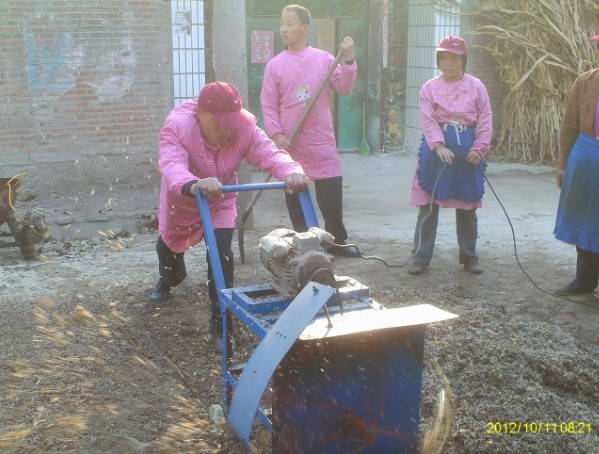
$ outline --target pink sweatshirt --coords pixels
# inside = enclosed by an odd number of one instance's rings
[[[271,138],[277,133],[283,133],[289,138],[294,127],[299,120],[311,96],[315,95],[330,66],[336,59],[327,52],[312,47],[308,47],[299,52],[285,50],[269,61],[266,67],[262,84],[261,101],[265,129]],[[317,180],[334,177],[341,175],[341,166],[337,151],[331,108],[331,98],[334,90],[343,95],[349,94],[354,87],[357,76],[357,63],[349,65],[340,63],[333,74],[329,86],[324,89],[293,144],[292,157],[302,165],[310,179]]]
[[[421,89],[420,98],[421,123],[425,140],[431,149],[440,144],[444,144],[444,136],[439,124],[448,122],[463,123],[469,126],[476,125],[475,142],[471,149],[478,152],[484,158],[489,154],[492,135],[492,112],[489,98],[485,85],[477,78],[467,73],[459,81],[447,82],[440,75],[426,82]],[[416,175],[412,181],[411,194],[411,201],[414,206],[428,205],[431,201],[431,196],[421,188]],[[433,201],[441,207],[465,209],[474,209],[482,206],[482,202],[468,203],[455,199],[440,201]]]
[[[203,239],[203,230],[195,198],[181,193],[183,186],[190,181],[216,176],[222,184],[235,184],[242,159],[259,168],[270,172],[275,178],[282,180],[292,173],[304,173],[300,165],[292,160],[288,154],[278,149],[260,128],[252,126],[240,130],[237,139],[227,148],[216,150],[210,149],[204,140],[196,115],[197,101],[189,101],[178,106],[170,112],[160,133],[159,142],[159,167],[162,177],[161,185],[159,219],[159,231],[164,241],[173,252],[183,252]],[[226,193],[223,199],[210,201],[209,205],[215,228],[234,228],[237,214],[236,205],[237,193]]]

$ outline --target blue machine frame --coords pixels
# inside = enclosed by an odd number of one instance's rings
[[[209,206],[207,199],[202,193],[198,192],[196,199],[204,229],[209,258],[213,272],[223,324],[223,359],[222,364],[224,379],[224,399],[230,411],[231,391],[236,389],[239,380],[230,369],[231,354],[230,350],[228,316],[229,311],[244,323],[261,339],[265,338],[269,332],[269,328],[276,320],[262,317],[258,314],[270,314],[274,311],[281,311],[287,308],[291,301],[276,294],[269,285],[265,285],[234,289],[226,289],[224,277]],[[223,186],[223,192],[237,192],[267,190],[282,190],[287,189],[286,183],[282,182],[232,185]],[[307,189],[299,193],[299,198],[307,227],[318,227],[318,221],[309,191]],[[272,423],[263,409],[258,409],[258,417],[268,429],[272,431]],[[249,442],[249,429],[247,429],[247,418],[238,424],[244,427],[241,432],[234,426],[243,440]],[[260,294],[264,292],[273,294],[271,298],[262,299],[257,305],[251,298],[251,294]],[[327,302],[328,298],[321,303],[315,313]],[[284,355],[275,363],[276,367]],[[301,328],[305,327],[306,322],[302,322]],[[296,339],[302,333],[298,331]],[[319,304],[323,298],[318,298]],[[235,409],[239,408],[236,404]]]
[[[311,282],[293,299],[283,297],[267,284],[226,289],[208,202],[202,194],[198,194],[197,202],[205,232],[205,239],[216,285],[223,326],[223,359],[224,395],[229,421],[240,438],[249,445],[255,418],[273,433],[273,452],[309,453],[313,452],[332,453],[357,452],[370,453],[411,453],[417,448],[425,324],[448,319],[455,316],[428,305],[391,309],[384,309],[370,298],[370,289],[349,278],[338,278],[339,289]],[[230,313],[246,325],[261,341],[245,365],[233,366],[228,319]],[[306,189],[299,196],[307,227],[317,227],[318,223],[310,195]],[[225,186],[223,192],[235,192],[287,188],[285,183],[257,184]],[[308,326],[324,326],[325,335],[298,340]],[[270,411],[259,406],[269,382],[272,387],[272,407]],[[349,328],[344,335],[332,334],[339,328]],[[327,317],[317,315],[325,308]],[[341,321],[333,328],[330,320]]]

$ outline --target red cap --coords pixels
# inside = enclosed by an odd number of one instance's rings
[[[594,35],[596,36],[591,37],[591,41],[598,42],[599,42],[599,35]]]
[[[439,44],[436,49],[437,52],[447,52],[452,53],[458,55],[466,55],[468,51],[468,48],[465,40],[459,36],[455,36],[449,35],[441,40]]]
[[[241,97],[237,88],[231,84],[225,82],[218,81],[205,85],[202,89],[198,98],[198,108],[206,112],[212,113],[221,127],[228,129],[241,129],[248,126],[256,124],[256,118],[249,112],[243,108]]]

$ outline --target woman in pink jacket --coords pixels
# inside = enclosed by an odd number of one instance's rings
[[[484,190],[485,157],[489,154],[492,132],[492,111],[486,87],[480,80],[464,72],[467,60],[467,44],[461,37],[447,36],[437,47],[437,62],[441,75],[426,82],[421,90],[420,99],[421,121],[424,132],[419,154],[419,163],[411,190],[412,205],[420,207],[415,231],[413,256],[409,273],[416,275],[423,273],[432,258],[438,221],[439,207],[456,208],[456,224],[459,249],[459,260],[466,270],[474,274],[482,273],[476,253],[477,229],[476,209],[480,208]]]
[[[357,66],[354,55],[354,42],[349,36],[342,41],[343,61],[332,75],[330,85],[323,91],[294,142],[290,143],[290,134],[302,115],[310,99],[315,93],[335,59],[330,53],[308,46],[307,39],[311,19],[309,10],[300,5],[288,5],[283,10],[281,18],[281,39],[288,48],[268,62],[263,79],[261,101],[265,130],[279,147],[288,150],[292,157],[301,164],[309,178],[315,182],[316,198],[324,220],[325,230],[334,235],[336,244],[344,244],[348,236],[343,221],[342,183],[341,166],[337,150],[331,111],[331,100],[334,90],[343,95],[350,93],[357,79]],[[306,230],[297,194],[287,194],[286,201],[293,226],[296,231]],[[350,248],[338,248],[330,251],[339,255],[356,256],[357,252]]]
[[[204,86],[197,101],[189,101],[174,108],[168,116],[159,138],[159,166],[162,177],[159,216],[159,236],[156,246],[159,262],[159,279],[155,287],[147,293],[147,298],[154,303],[168,300],[170,289],[181,283],[186,276],[184,254],[189,248],[203,240],[204,232],[195,198],[196,191],[202,191],[208,198],[225,279],[227,287],[233,286],[233,255],[231,249],[232,233],[235,225],[237,193],[222,193],[222,185],[236,184],[238,170],[243,159],[255,166],[271,173],[277,179],[286,181],[291,190],[302,190],[308,182],[301,165],[291,159],[288,154],[280,150],[276,146],[256,124],[255,116],[243,109],[239,91],[232,85],[222,82],[215,82]],[[208,285],[212,311],[211,328],[218,328],[220,313],[217,302],[215,286],[209,264],[208,269]]]

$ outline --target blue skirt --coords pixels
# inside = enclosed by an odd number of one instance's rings
[[[584,133],[581,133],[574,144],[569,155],[559,202],[554,233],[557,239],[567,243],[576,245],[585,250],[599,254],[599,141]]]
[[[462,131],[452,125],[448,125],[444,133],[445,146],[455,154],[455,158],[452,164],[447,166],[443,172],[435,188],[435,181],[444,165],[436,153],[430,149],[423,135],[419,152],[419,163],[417,171],[417,177],[421,188],[437,200],[444,200],[455,199],[469,203],[477,202],[482,199],[484,192],[484,171],[486,167],[486,163],[483,159],[476,167],[465,160],[475,140],[475,128],[469,127]],[[436,194],[432,194],[434,188]]]

